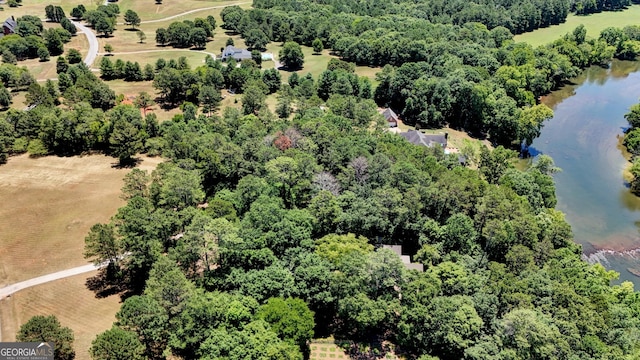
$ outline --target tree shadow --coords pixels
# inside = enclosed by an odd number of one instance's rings
[[[96,298],[104,298],[118,294],[124,299],[129,296],[128,282],[122,272],[114,266],[110,265],[101,269],[100,269],[96,275],[87,279],[85,285],[87,288],[95,293]]]
[[[128,158],[130,159],[119,160],[118,162],[114,163],[111,164],[111,167],[115,169],[129,169],[134,168],[143,161],[142,160],[141,158]]]

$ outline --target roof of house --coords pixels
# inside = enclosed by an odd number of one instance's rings
[[[15,29],[17,25],[17,23],[14,17],[12,16],[8,18],[7,18],[3,24],[3,27],[5,27],[11,31],[13,34],[15,31]]]
[[[389,108],[384,108],[386,109],[381,109],[380,113],[383,115],[388,122],[397,122],[399,118],[398,117],[398,116],[393,110]]]
[[[229,57],[232,57],[237,60],[241,60],[250,59],[252,58],[251,53],[251,52],[246,49],[236,48],[231,45],[229,45],[224,48],[222,55],[223,60]]]
[[[415,130],[410,130],[399,135],[403,137],[413,144],[417,145],[421,145],[430,147],[436,144],[446,148],[447,144],[447,138],[446,134],[425,134],[419,131]]]

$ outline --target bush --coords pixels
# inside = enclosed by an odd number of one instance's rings
[[[23,153],[28,150],[27,149],[29,142],[29,140],[25,137],[21,137],[16,139],[13,145],[13,153]]]
[[[29,143],[27,147],[27,153],[28,151],[30,157],[37,157],[44,156],[48,154],[48,150],[40,139],[34,139],[29,142]]]
[[[12,64],[17,64],[17,60],[16,56],[7,49],[5,49],[2,53],[2,62]]]
[[[50,54],[47,48],[45,47],[41,47],[37,49],[37,54],[40,59],[41,62],[45,62],[50,60]]]
[[[67,58],[70,64],[74,64],[82,62],[82,56],[78,50],[74,49],[69,49],[68,53]]]

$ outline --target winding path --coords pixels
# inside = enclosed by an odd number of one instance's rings
[[[90,69],[98,54],[99,44],[97,38],[94,32],[90,29],[84,25],[75,21],[71,21],[80,31],[80,32],[84,33],[87,38],[89,42],[89,49],[87,54],[84,60],[84,62]]]
[[[251,1],[247,1],[243,2],[239,2],[231,4],[208,7],[195,9],[174,15],[164,18],[151,20],[141,21],[141,24],[153,23],[162,22],[174,19],[190,14],[197,12],[209,10],[216,9],[245,4],[251,4]],[[124,25],[124,23],[118,23],[118,25]]]
[[[101,264],[97,265],[93,264],[89,264],[45,275],[20,282],[1,288],[0,289],[0,299],[2,299],[24,289],[61,279],[97,270],[106,265],[107,264]]]

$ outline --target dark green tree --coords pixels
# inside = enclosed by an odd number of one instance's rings
[[[279,60],[287,69],[292,70],[297,70],[302,68],[304,61],[304,55],[301,48],[299,44],[295,42],[290,41],[285,43],[279,53]]]
[[[78,50],[71,48],[73,49],[69,49],[67,53],[67,58],[69,62],[69,64],[76,64],[82,62],[82,56]]]
[[[321,53],[324,48],[324,46],[322,40],[318,38],[317,38],[313,40],[312,45],[314,53],[318,54]]]
[[[39,315],[31,318],[24,324],[20,328],[16,336],[16,340],[22,342],[55,342],[54,358],[57,360],[73,360],[75,357],[75,350],[73,349],[74,335],[70,328],[62,326],[59,321],[54,315],[46,316]]]
[[[125,13],[123,18],[125,23],[125,25],[130,25],[132,29],[135,29],[137,25],[138,27],[142,21],[136,12],[130,9],[128,9]]]
[[[92,359],[97,360],[143,360],[144,347],[140,342],[136,333],[128,331],[114,325],[112,328],[98,335],[92,342],[90,352]]]

